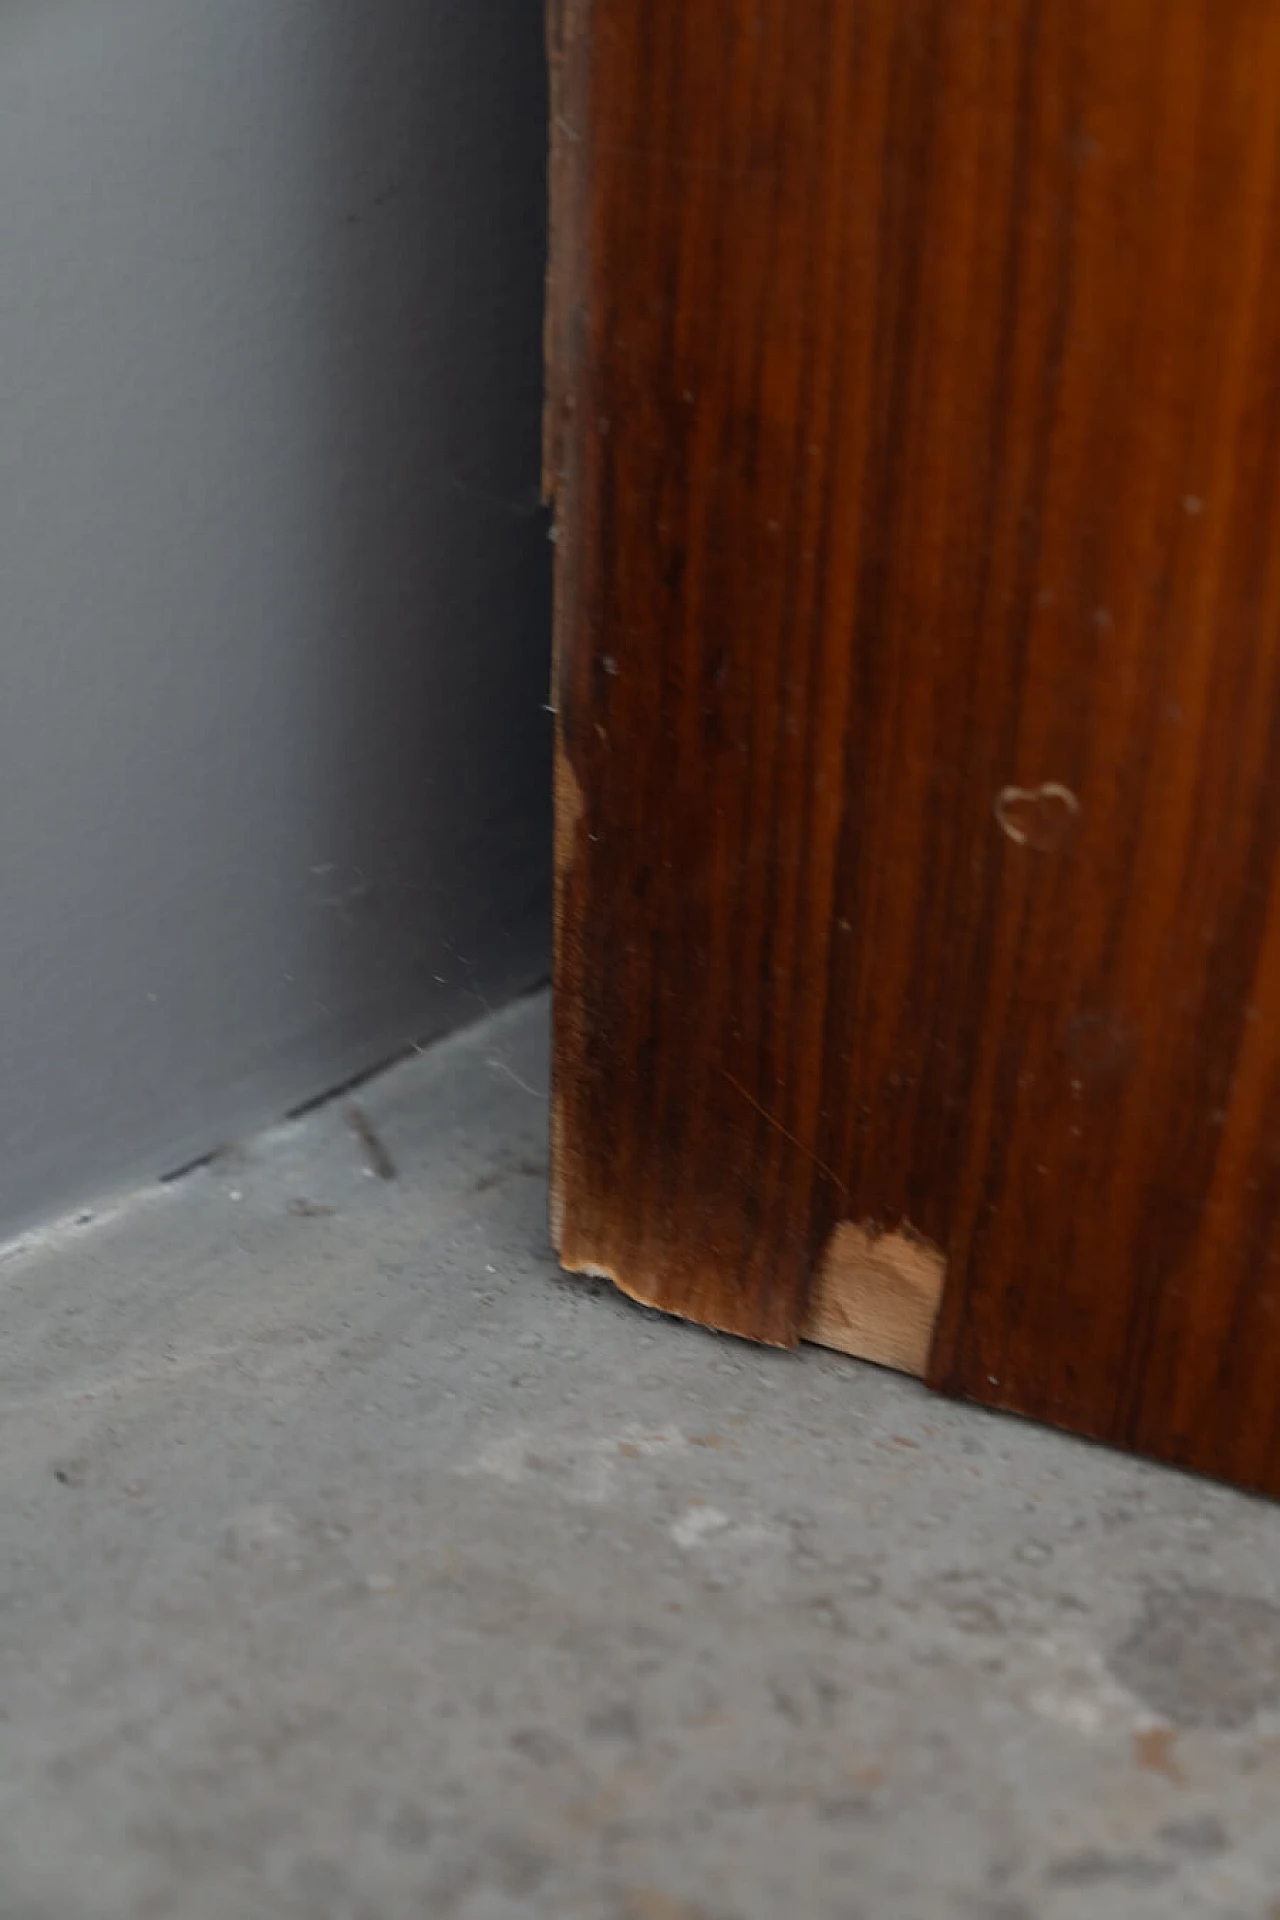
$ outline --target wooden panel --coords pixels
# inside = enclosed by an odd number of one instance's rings
[[[1259,0],[562,0],[555,19],[557,232],[550,321],[549,481],[558,494],[560,774],[556,1200],[561,1257],[671,1311],[763,1340],[792,1343],[807,1326],[813,1280],[842,1225],[932,1252],[947,1278],[929,1368],[935,1385],[1274,1490],[1280,1487],[1280,878],[1280,196],[1280,6]]]

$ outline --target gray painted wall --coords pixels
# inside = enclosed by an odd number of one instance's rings
[[[547,918],[546,524],[537,504],[544,103],[539,0],[0,0],[0,1228],[7,1230],[132,1180],[165,1172],[544,974]]]

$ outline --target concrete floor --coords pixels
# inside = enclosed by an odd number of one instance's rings
[[[395,1069],[358,1096],[397,1176],[379,1179],[342,1102],[274,1131],[178,1183],[11,1251],[0,1265],[0,1649],[0,1915],[5,1920],[502,1920],[515,1915],[618,1920],[1089,1920],[1280,1915],[1280,1509],[1020,1424],[933,1401],[914,1383],[816,1351],[776,1355],[662,1321],[556,1270],[544,1234],[545,1005],[534,1001]]]

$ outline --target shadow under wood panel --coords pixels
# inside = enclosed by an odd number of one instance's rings
[[[560,773],[556,1209],[562,1258],[670,1311],[765,1341],[792,1343],[808,1328],[814,1279],[842,1229],[874,1257],[886,1240],[946,1278],[927,1366],[933,1385],[1266,1488],[1280,1483],[1280,6],[1245,0],[561,0],[551,27],[557,79],[548,469],[558,501]]]

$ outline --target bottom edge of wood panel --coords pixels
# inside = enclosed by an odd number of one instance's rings
[[[890,1232],[845,1220],[832,1231],[814,1276],[806,1315],[799,1332],[802,1340],[920,1378],[925,1376],[946,1278],[946,1258],[937,1247],[905,1226]],[[606,1262],[594,1260],[575,1248],[565,1248],[561,1220],[556,1220],[556,1240],[565,1270],[606,1281],[635,1302],[705,1326],[713,1325],[695,1310],[684,1312],[652,1286],[646,1287]]]

